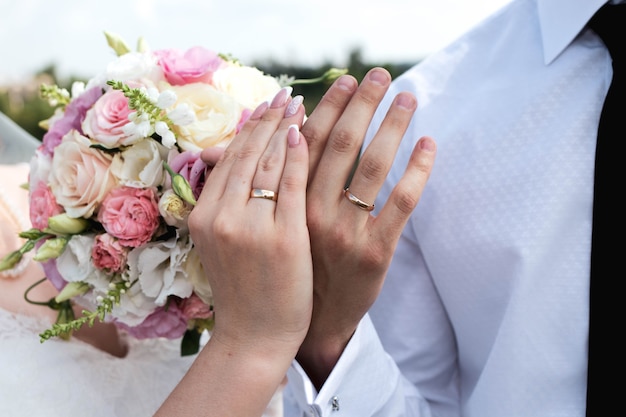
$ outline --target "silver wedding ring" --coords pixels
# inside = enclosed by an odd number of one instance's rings
[[[253,188],[250,193],[250,198],[261,198],[271,200],[275,202],[276,202],[278,197],[278,193],[273,191],[269,190],[254,188]]]
[[[375,206],[374,204],[369,204],[360,199],[353,194],[349,191],[349,187],[344,190],[344,196],[353,204],[359,208],[368,212],[373,210]]]

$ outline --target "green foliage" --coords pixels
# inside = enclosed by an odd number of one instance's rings
[[[53,116],[54,108],[49,104],[48,100],[42,97],[40,91],[41,85],[58,85],[63,88],[70,89],[73,82],[79,79],[73,78],[64,81],[58,80],[56,73],[56,69],[54,65],[50,65],[35,74],[28,82],[17,85],[0,85],[0,111],[6,115],[37,139],[41,140],[46,131],[39,123]]]
[[[297,79],[305,79],[316,78],[321,74],[334,67],[343,67],[347,68],[349,74],[353,76],[360,82],[368,71],[373,67],[382,67],[388,70],[393,78],[395,78],[415,64],[415,62],[398,64],[384,63],[367,63],[363,61],[362,54],[360,49],[354,49],[349,55],[347,65],[336,65],[329,62],[324,64],[319,67],[309,67],[290,65],[284,65],[273,61],[265,62],[257,62],[252,64],[264,72],[276,76],[283,74],[293,75]],[[308,115],[312,111],[319,102],[331,83],[316,83],[314,84],[308,84],[294,85],[293,95],[301,94],[304,98],[304,103]]]

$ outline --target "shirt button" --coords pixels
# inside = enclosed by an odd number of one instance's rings
[[[332,397],[331,402],[332,407],[332,411],[339,411],[340,407],[339,406],[339,401],[337,396],[333,396],[335,397]]]

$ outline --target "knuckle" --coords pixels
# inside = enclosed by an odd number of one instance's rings
[[[230,150],[226,148],[222,155],[218,160],[215,165],[213,169],[214,169],[218,168],[227,163],[232,162],[235,157],[236,153],[232,150]]]
[[[252,147],[250,146],[245,146],[240,149],[239,150],[233,157],[240,161],[243,161],[255,155],[257,151]]]
[[[359,90],[357,93],[357,97],[359,101],[360,101],[368,107],[377,107],[379,103],[381,98],[380,94],[378,94],[370,93],[369,91]]]
[[[315,128],[311,128],[309,124],[305,124],[302,129],[301,133],[306,139],[306,141],[309,147],[317,147],[318,144],[324,144],[327,138],[327,135],[323,134]]]
[[[258,169],[262,172],[267,172],[271,171],[277,167],[282,161],[282,155],[276,152],[265,152],[259,161],[258,165]]]
[[[229,215],[222,213],[216,217],[212,223],[211,230],[213,238],[212,240],[226,244],[236,239],[239,234],[236,226],[232,222]]]
[[[341,154],[353,152],[357,147],[360,147],[360,144],[355,139],[351,133],[345,129],[339,128],[333,132],[331,140],[329,144],[330,148],[335,152]]]
[[[359,174],[363,176],[367,180],[371,182],[380,178],[386,174],[389,168],[382,160],[375,158],[362,158],[359,163]]]
[[[401,213],[407,216],[414,210],[417,205],[418,201],[418,193],[413,193],[408,190],[399,190],[393,197],[393,203]]]

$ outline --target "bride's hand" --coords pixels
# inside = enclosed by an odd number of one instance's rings
[[[296,352],[308,329],[312,305],[312,265],[308,231],[306,225],[306,184],[308,172],[308,159],[307,146],[299,132],[304,116],[304,110],[299,98],[292,100],[289,96],[289,89],[283,89],[269,106],[260,106],[216,163],[189,219],[190,230],[213,292],[216,322],[212,338],[234,348],[266,348],[270,351],[281,350]],[[277,200],[250,197],[252,189],[276,191]]]
[[[217,161],[189,218],[190,231],[213,292],[215,315],[215,325],[210,338],[183,379],[155,415],[260,416],[283,381],[287,370],[308,330],[312,307],[312,262],[306,219],[306,187],[308,172],[308,148],[299,130],[305,116],[300,97],[290,99],[290,89],[282,89],[269,105],[259,107]],[[250,196],[255,189],[278,193],[276,200]]]

